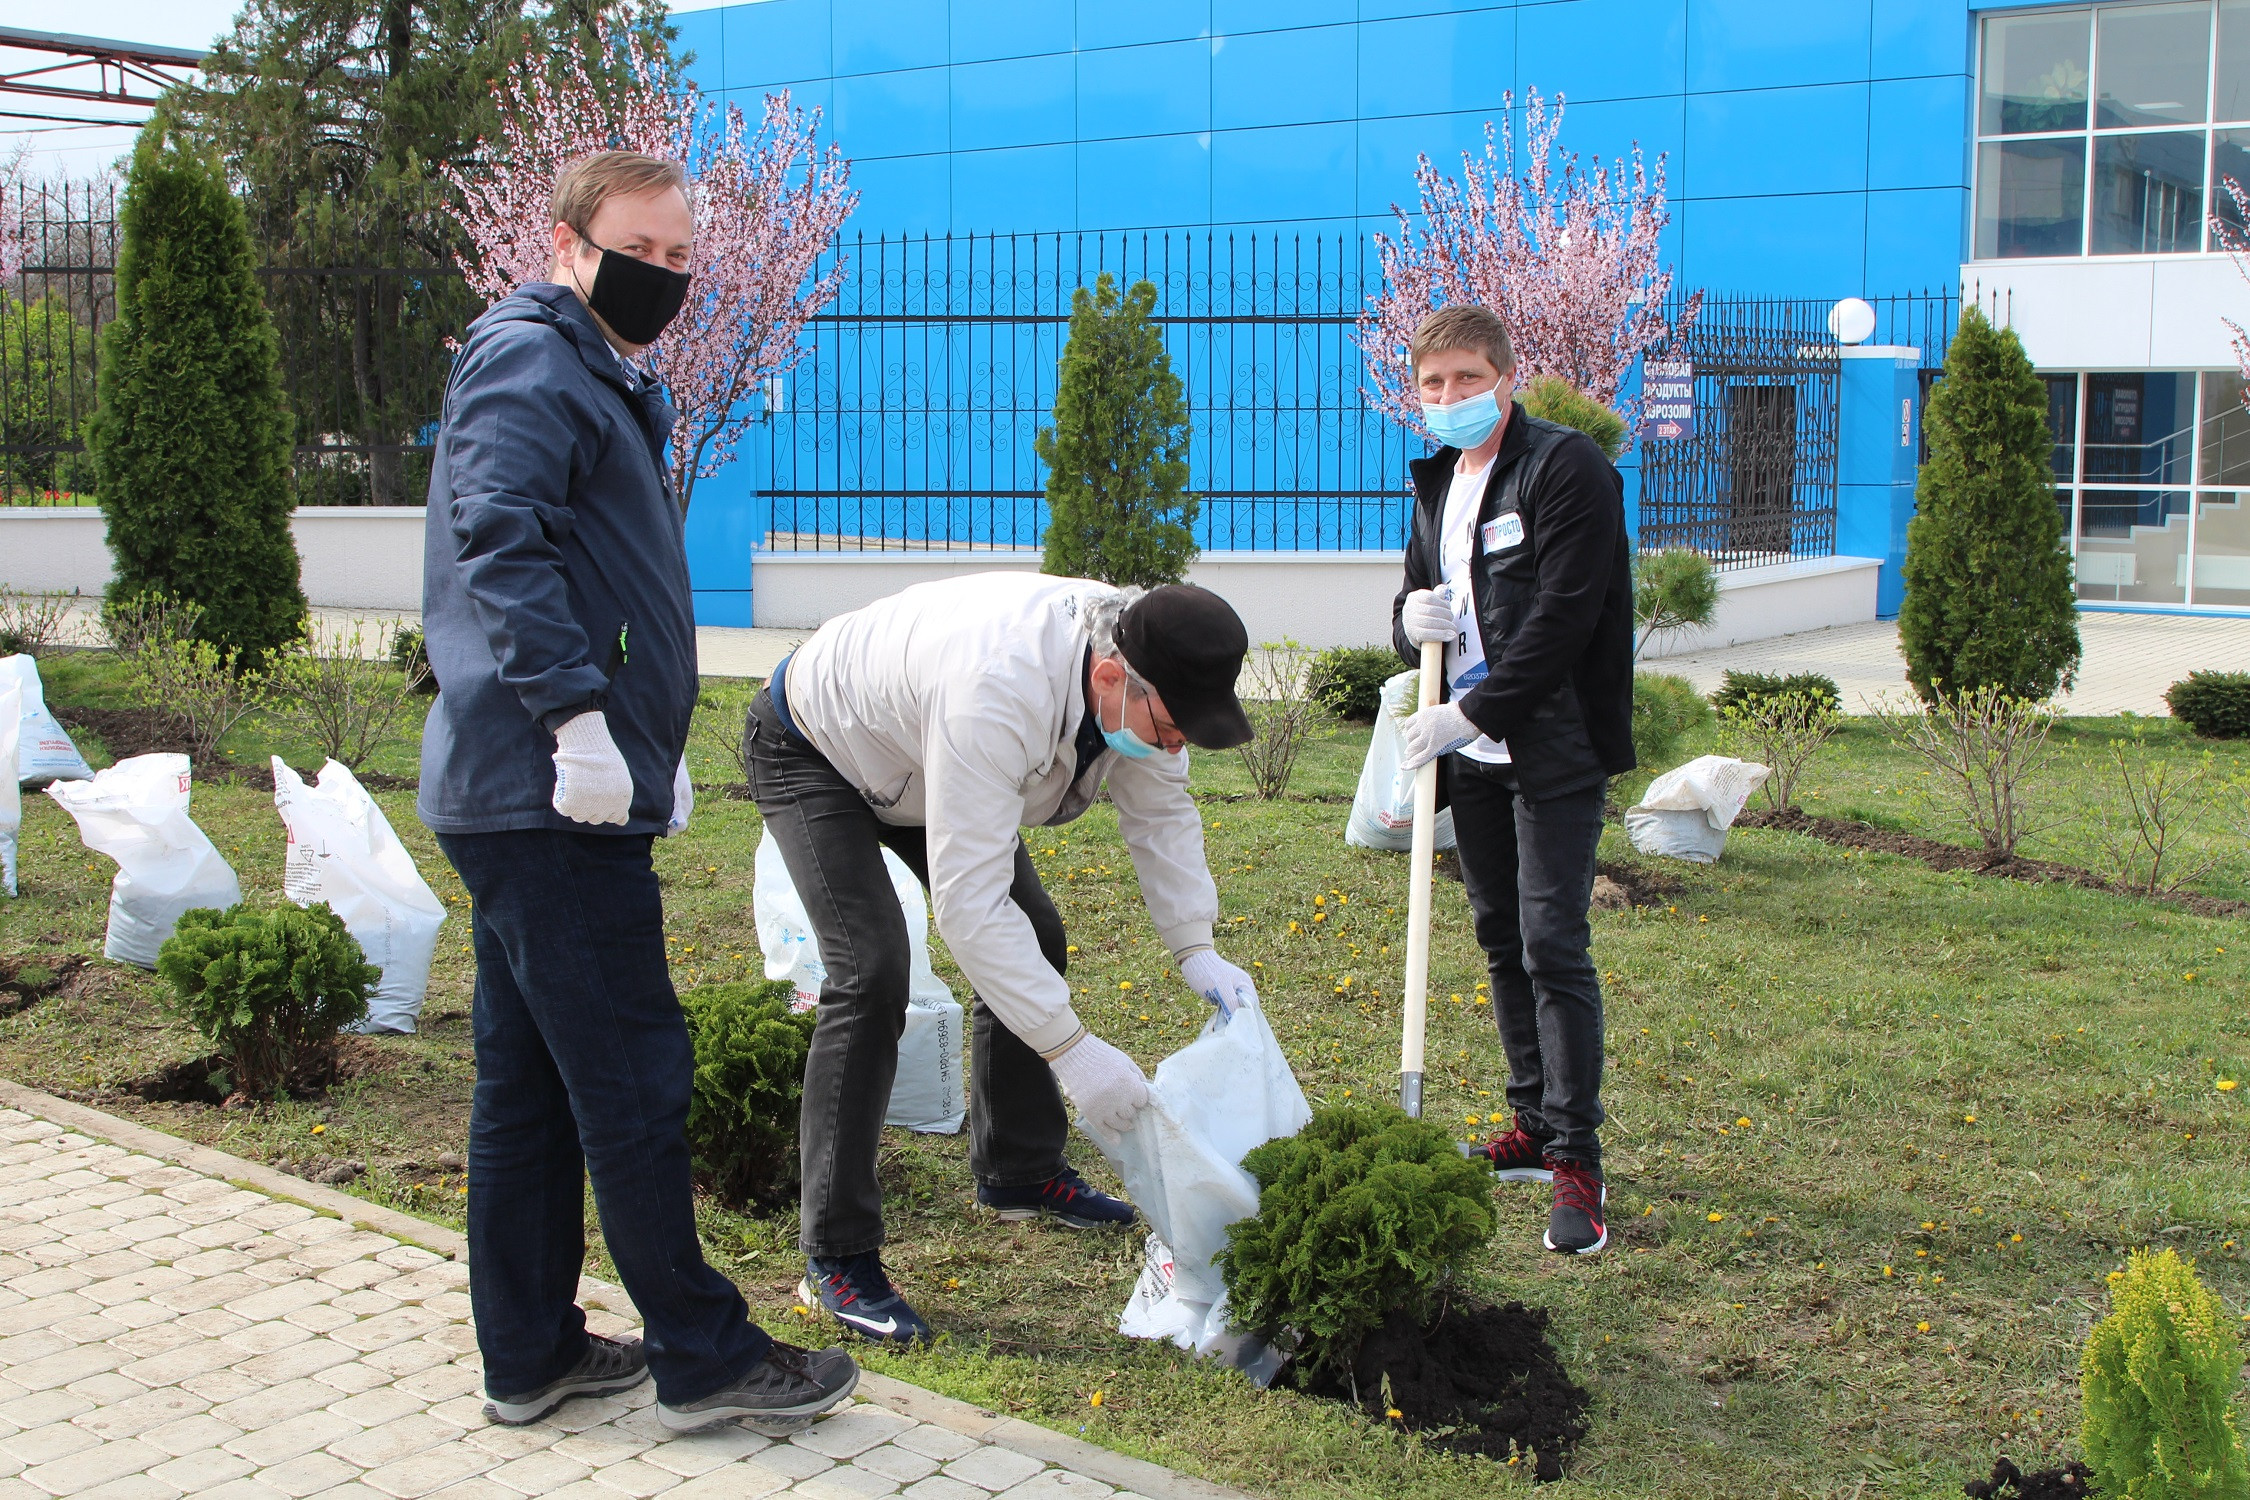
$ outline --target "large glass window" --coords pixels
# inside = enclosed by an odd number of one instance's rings
[[[2250,610],[2250,411],[2243,407],[2245,383],[2236,371],[2102,372],[2041,376],[2047,388],[2057,496],[2081,600]]]
[[[2190,253],[2211,248],[2208,213],[2237,217],[2223,181],[2250,172],[2250,0],[2173,0],[2169,3],[2118,3],[1985,19],[1982,26],[1974,256],[1981,258]]]

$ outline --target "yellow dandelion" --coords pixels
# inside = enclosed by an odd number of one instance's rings
[[[1712,1211],[1707,1214],[1707,1221],[1713,1223],[1718,1223],[1723,1221],[1725,1217],[1724,1213],[1720,1211]]]
[[[1386,1418],[1394,1420],[1402,1419],[1403,1413],[1398,1409],[1394,1407],[1388,1407],[1386,1410]]]
[[[1964,1122],[1968,1124],[1973,1124],[1977,1122],[1977,1116],[1973,1113],[1968,1113],[1964,1115]]]
[[[962,1284],[959,1278],[949,1278],[946,1283],[947,1290],[958,1290]]]
[[[1922,1333],[1929,1333],[1931,1325],[1927,1320],[1923,1321],[1918,1321],[1916,1325],[1917,1332]]]
[[[1090,1399],[1090,1406],[1098,1408],[1103,1404],[1104,1394],[1098,1390],[1091,1394]]]
[[[1120,981],[1118,986],[1121,991],[1130,991],[1133,987],[1132,981]]]
[[[1735,1123],[1738,1128],[1748,1128],[1752,1126],[1751,1118],[1745,1117],[1738,1117]]]
[[[2221,1079],[2216,1081],[2215,1088],[2221,1092],[2233,1092],[2237,1087],[2237,1080],[2231,1079]]]
[[[1887,1278],[1895,1276],[1894,1269],[1891,1265],[1887,1264],[1883,1266],[1883,1275]]]
[[[315,1124],[311,1129],[311,1134],[317,1135],[325,1133],[325,1124]]]
[[[2020,1232],[2011,1234],[2010,1238],[2010,1242],[2019,1244],[2023,1242],[2023,1237]]]

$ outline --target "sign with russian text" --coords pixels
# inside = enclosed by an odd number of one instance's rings
[[[1675,439],[1692,437],[1695,429],[1694,373],[1692,362],[1684,360],[1652,360],[1644,362],[1642,374],[1640,437],[1644,438]]]

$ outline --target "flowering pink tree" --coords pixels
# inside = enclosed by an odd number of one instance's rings
[[[1520,159],[1510,120],[1513,95],[1504,95],[1499,124],[1486,123],[1484,156],[1463,155],[1464,182],[1441,176],[1426,154],[1417,159],[1416,178],[1423,229],[1398,205],[1399,239],[1376,235],[1387,286],[1361,312],[1356,338],[1368,362],[1370,404],[1401,422],[1419,426],[1420,402],[1405,359],[1413,330],[1425,315],[1444,305],[1472,301],[1496,312],[1508,326],[1518,361],[1518,383],[1556,375],[1603,404],[1616,405],[1620,385],[1638,357],[1673,334],[1661,311],[1673,279],[1659,259],[1660,237],[1669,220],[1662,155],[1651,178],[1635,145],[1629,169],[1623,161],[1581,172],[1576,155],[1557,150],[1564,100],[1556,95],[1552,114],[1534,89],[1527,94]],[[1690,300],[1680,328],[1692,322],[1701,293]],[[1620,407],[1631,430],[1636,413]]]
[[[2250,280],[2250,235],[2240,226],[2250,224],[2250,194],[2238,180],[2230,176],[2222,179],[2223,187],[2234,207],[2235,218],[2232,222],[2216,213],[2210,217],[2216,243],[2229,254],[2238,270]],[[2231,335],[2232,347],[2245,383],[2242,403],[2250,410],[2250,332],[2232,318],[2221,318]]]
[[[490,301],[552,272],[550,197],[555,178],[569,162],[604,149],[625,149],[680,161],[687,172],[696,227],[690,296],[679,317],[648,355],[681,417],[672,437],[671,471],[684,508],[696,481],[722,469],[756,415],[751,399],[766,379],[789,371],[806,353],[797,340],[808,317],[836,295],[845,271],[840,259],[816,277],[817,262],[857,202],[840,148],[814,143],[820,112],[792,109],[788,93],[769,96],[755,130],[737,108],[708,101],[667,56],[651,54],[637,36],[603,21],[597,31],[598,54],[565,56],[550,75],[529,67],[494,84],[504,124],[502,140],[485,143],[470,165],[444,173],[463,201],[458,216],[474,248],[461,262],[470,283]],[[623,59],[622,81],[600,84],[595,60],[604,55]]]
[[[12,286],[25,260],[27,251],[21,215],[24,165],[28,156],[28,146],[20,142],[15,150],[0,156],[0,295],[12,295]]]

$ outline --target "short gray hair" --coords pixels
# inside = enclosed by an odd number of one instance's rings
[[[1123,660],[1123,654],[1116,640],[1116,630],[1125,610],[1146,592],[1142,587],[1130,585],[1101,591],[1092,595],[1086,604],[1084,617],[1096,658]]]

